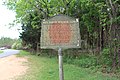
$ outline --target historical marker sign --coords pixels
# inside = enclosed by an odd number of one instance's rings
[[[80,48],[81,46],[80,41],[81,43],[80,32],[79,27],[79,23],[78,19],[76,19],[63,15],[58,15],[54,17],[47,20],[43,20],[42,24],[41,35],[41,48],[49,48],[54,49],[63,48],[67,49],[65,48]]]
[[[41,37],[41,48],[43,48],[48,49],[46,48],[54,49],[58,49],[59,61],[59,78],[60,80],[64,80],[63,68],[62,55],[62,49],[73,48],[80,48],[81,46],[81,41],[79,27],[79,23],[78,19],[76,19],[63,15],[60,15],[56,16],[47,20],[45,20],[42,22]]]

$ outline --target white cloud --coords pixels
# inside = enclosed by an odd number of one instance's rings
[[[11,28],[8,27],[10,27],[9,23],[10,23],[14,22],[12,21],[15,20],[15,14],[16,16],[15,12],[14,12],[10,10],[8,10],[6,6],[2,5],[2,0],[0,0],[0,38],[3,37],[17,38],[19,37],[19,33],[17,29],[18,28],[20,27],[16,26]]]

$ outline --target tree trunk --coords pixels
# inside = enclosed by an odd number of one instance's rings
[[[118,50],[118,68],[120,68],[120,47]]]
[[[104,47],[104,33],[103,28],[102,26],[101,33],[101,51]]]

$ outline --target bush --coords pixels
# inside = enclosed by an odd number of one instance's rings
[[[22,49],[22,44],[20,40],[16,41],[12,46],[12,49]]]
[[[104,48],[102,52],[101,59],[100,63],[101,62],[104,66],[104,64],[109,65],[113,64],[112,63],[112,60],[110,52],[110,49],[108,48]]]
[[[16,49],[17,42],[16,44],[16,42],[12,45],[12,49]]]
[[[65,58],[64,56],[64,62],[69,63],[67,64],[72,64],[77,66],[87,68],[93,66],[97,66],[97,57],[93,56],[89,56],[84,54],[76,58],[69,57],[71,58]]]
[[[2,53],[4,52],[0,50],[0,53]]]

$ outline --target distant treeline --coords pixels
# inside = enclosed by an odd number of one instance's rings
[[[13,39],[6,37],[1,37],[0,40],[0,47],[11,47],[13,44],[14,43],[18,40],[17,39]]]

